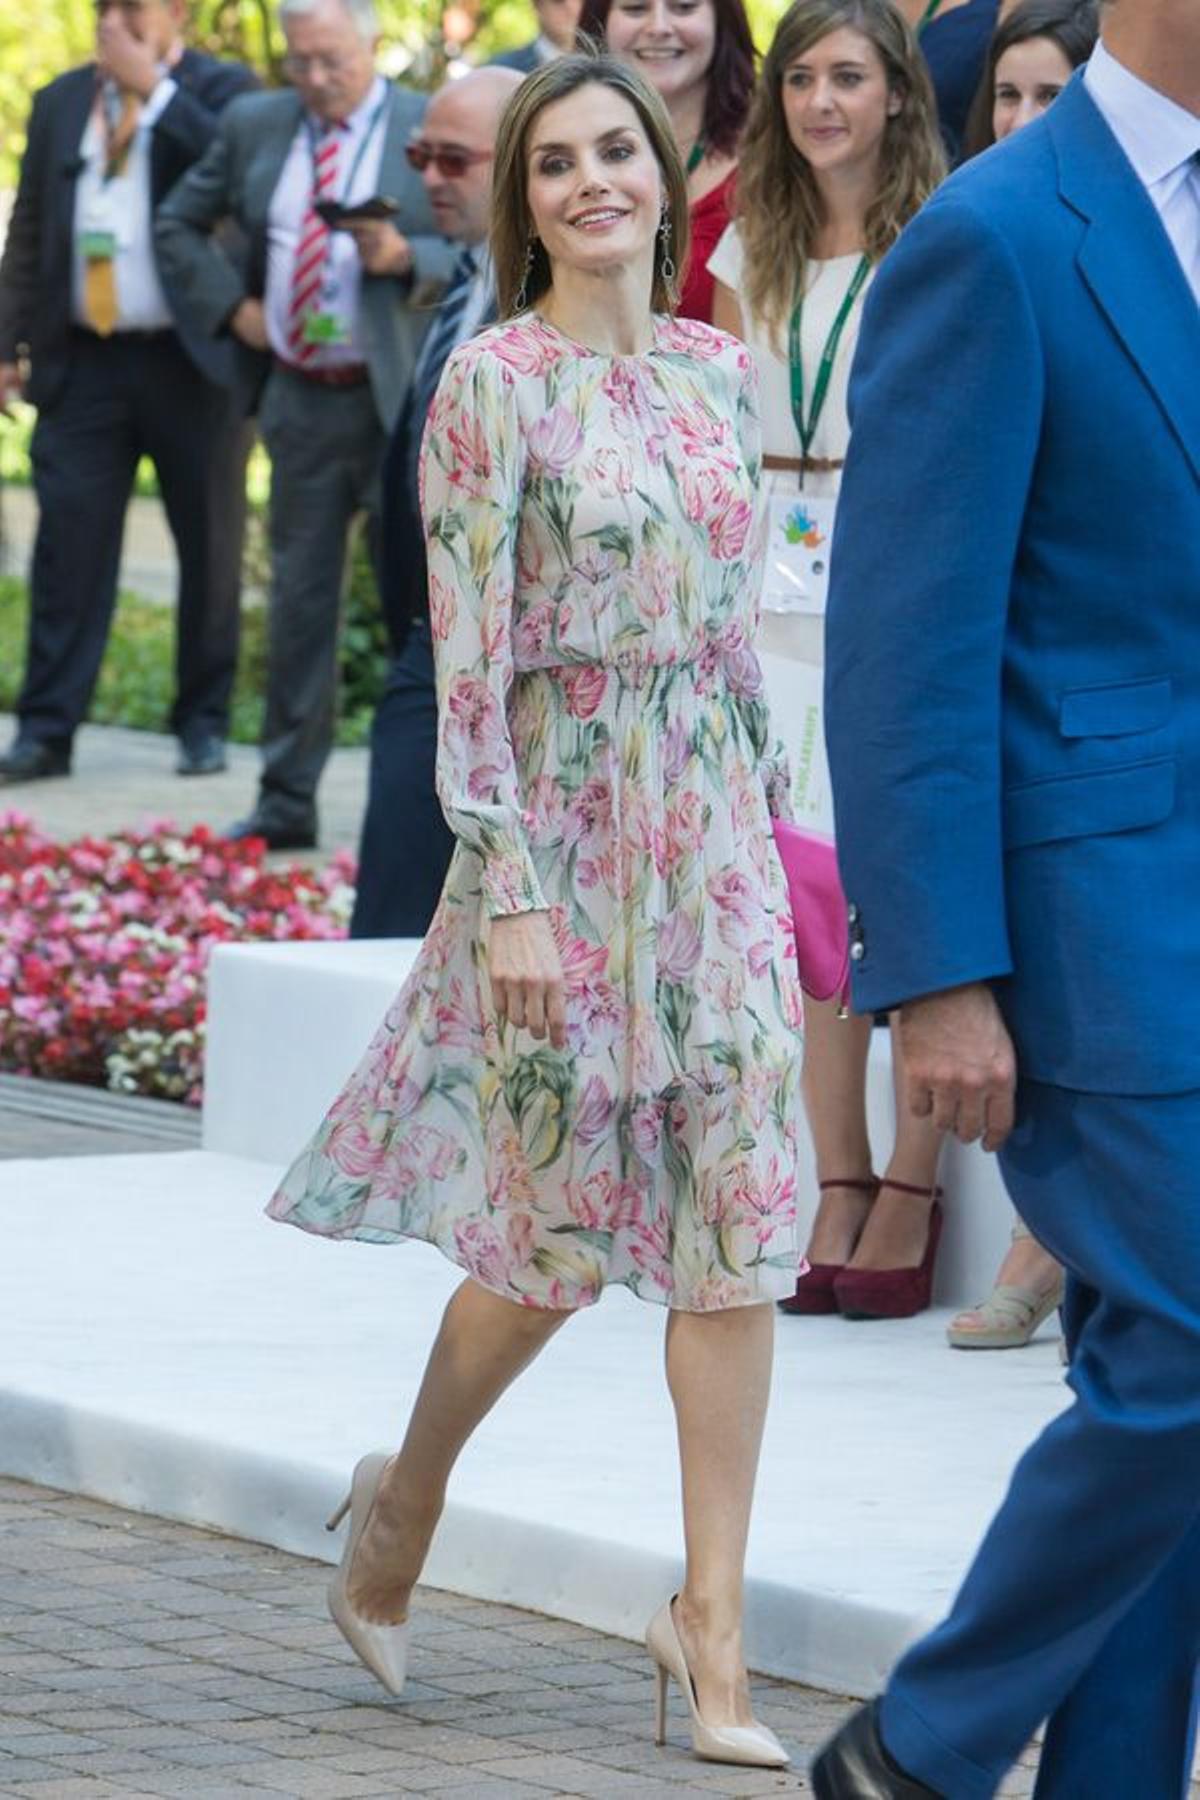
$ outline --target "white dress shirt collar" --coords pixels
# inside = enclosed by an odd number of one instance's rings
[[[1200,119],[1131,72],[1110,53],[1101,39],[1096,45],[1085,71],[1085,85],[1145,187],[1151,188],[1187,164],[1200,150]]]
[[[388,84],[382,75],[376,74],[370,88],[359,106],[342,121],[343,127],[355,138],[367,129],[387,96]],[[324,130],[330,121],[311,113],[305,114],[318,133]]]

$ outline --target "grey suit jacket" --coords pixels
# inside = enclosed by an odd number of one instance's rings
[[[215,337],[227,332],[230,316],[244,298],[263,296],[266,275],[268,211],[303,111],[300,100],[292,89],[247,96],[228,107],[208,151],[176,185],[157,212],[156,229],[159,263],[193,329]],[[408,386],[420,341],[458,252],[436,232],[422,180],[406,163],[405,144],[424,113],[425,97],[394,86],[381,155],[379,191],[400,201],[396,224],[412,244],[415,271],[408,279],[363,274],[362,319],[372,391],[384,429],[391,430]],[[247,411],[254,410],[270,360],[239,346],[237,386]],[[213,234],[218,223],[231,217],[244,231],[249,247],[246,269],[237,269]]]

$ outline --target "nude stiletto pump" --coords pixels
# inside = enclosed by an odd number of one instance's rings
[[[339,1566],[329,1583],[327,1594],[330,1613],[341,1634],[361,1661],[393,1695],[400,1695],[405,1682],[409,1637],[409,1621],[388,1625],[369,1622],[356,1615],[347,1598],[347,1581],[355,1550],[367,1523],[383,1471],[390,1458],[388,1453],[376,1453],[363,1457],[354,1468],[350,1492],[327,1521],[326,1530],[335,1531],[349,1511],[350,1526]]]
[[[673,1617],[674,1596],[663,1604],[646,1629],[646,1646],[656,1666],[656,1744],[665,1744],[668,1677],[673,1675],[689,1707],[693,1751],[701,1759],[744,1766],[778,1768],[788,1765],[789,1755],[770,1729],[756,1722],[750,1726],[710,1726],[699,1715],[695,1690]]]

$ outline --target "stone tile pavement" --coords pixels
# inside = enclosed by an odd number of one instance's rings
[[[757,1708],[794,1752],[794,1770],[762,1773],[699,1763],[690,1756],[681,1702],[673,1695],[667,1747],[652,1743],[652,1672],[642,1649],[570,1624],[424,1589],[418,1599],[409,1685],[400,1701],[389,1699],[344,1647],[324,1613],[325,1568],[270,1549],[0,1478],[0,1795],[69,1800],[187,1795],[229,1800],[366,1800],[369,1796],[450,1795],[459,1800],[546,1800],[546,1796],[764,1796],[809,1791],[804,1772],[811,1754],[846,1709],[845,1700],[775,1681],[755,1682]],[[1006,1793],[1028,1795],[1032,1772],[1024,1767]]]
[[[106,834],[150,821],[167,820],[185,829],[202,822],[219,831],[251,810],[258,787],[259,753],[253,746],[229,745],[227,773],[183,779],[174,773],[177,744],[169,735],[87,724],[76,734],[72,775],[0,787],[0,813],[15,811],[31,818],[42,832],[64,841],[87,833]],[[273,862],[319,863],[337,848],[356,848],[366,797],[368,753],[365,748],[338,748],[330,755],[318,794],[321,851],[275,856]],[[16,721],[0,713],[0,748],[10,744]]]

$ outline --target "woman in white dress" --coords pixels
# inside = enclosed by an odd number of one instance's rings
[[[715,323],[742,336],[758,362],[765,462],[775,493],[794,496],[828,532],[849,436],[846,393],[864,297],[876,264],[943,175],[943,159],[929,79],[912,33],[890,0],[796,0],[781,20],[765,63],[743,144],[737,214],[708,263],[717,281]],[[873,1173],[864,1102],[871,1019],[839,1016],[838,1004],[806,1001],[805,1098],[816,1156],[820,1200],[808,1247],[809,1266],[786,1310],[904,1317],[927,1306],[941,1218],[936,1183],[939,1138],[931,1126],[899,1106],[897,1138],[881,1179]],[[820,666],[824,621],[819,612],[782,612],[769,580],[759,646],[768,652]]]

